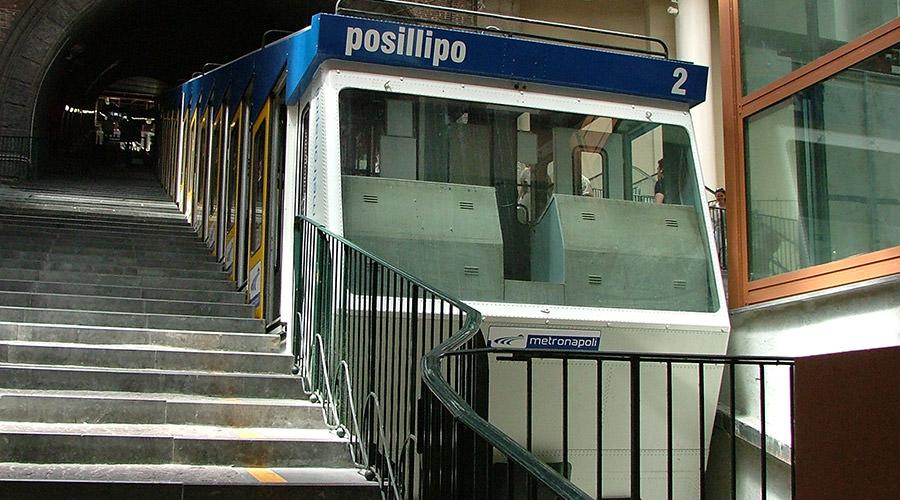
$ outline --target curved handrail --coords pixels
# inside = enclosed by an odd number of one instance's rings
[[[459,299],[428,284],[401,269],[370,253],[358,245],[331,231],[312,219],[302,215],[295,218],[310,223],[319,231],[339,241],[344,245],[365,255],[378,264],[417,285],[459,309],[460,313],[465,315],[465,320],[461,328],[443,343],[422,356],[422,381],[452,416],[521,468],[559,496],[566,499],[590,499],[591,497],[540,460],[498,428],[482,418],[449,384],[442,374],[441,361],[481,334],[482,314]],[[363,418],[364,422],[369,400],[374,394],[367,395]],[[389,476],[392,483],[397,479]],[[371,464],[366,469],[371,470]]]
[[[432,391],[435,396],[451,413],[456,418],[517,464],[527,472],[550,488],[556,494],[567,499],[588,499],[592,498],[572,483],[560,477],[558,473],[539,460],[522,446],[496,427],[480,417],[450,386],[444,378],[441,369],[441,360],[463,346],[481,332],[480,328],[482,321],[481,313],[455,300],[455,305],[468,312],[463,328],[444,343],[424,355],[422,363],[423,381]]]

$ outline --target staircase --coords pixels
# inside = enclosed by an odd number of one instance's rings
[[[346,442],[324,427],[321,407],[306,400],[298,378],[291,375],[292,357],[284,353],[280,336],[267,334],[214,258],[153,179],[106,179],[79,180],[63,179],[14,189],[0,185],[0,499],[55,494],[63,498],[290,498],[313,494],[318,498],[375,498],[378,489],[353,467]]]

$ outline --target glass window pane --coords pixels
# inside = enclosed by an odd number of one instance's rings
[[[209,138],[207,132],[206,119],[204,119],[199,130],[199,134],[197,138],[199,145],[199,152],[197,160],[197,175],[195,180],[194,213],[194,218],[195,224],[199,224],[203,220],[205,207],[204,204],[207,185],[208,148],[209,142]]]
[[[748,94],[860,36],[900,16],[900,0],[879,0],[857,1],[835,0],[753,0],[740,2],[741,57],[744,95]]]
[[[757,279],[900,245],[900,120],[900,69],[896,61],[899,44],[878,54],[749,118],[746,127],[747,147],[746,151],[750,244],[750,280]]]
[[[253,192],[251,193],[252,198],[250,203],[252,224],[251,229],[251,246],[252,252],[255,252],[261,247],[263,203],[263,195],[265,168],[265,135],[267,130],[267,126],[261,126],[256,132],[253,139],[252,147],[251,180]]]
[[[221,121],[214,124],[212,135],[212,145],[213,149],[211,159],[212,163],[210,173],[210,210],[209,221],[210,231],[213,232],[217,230],[218,211],[220,188],[220,176],[222,145],[222,138]]]
[[[226,222],[225,226],[227,231],[231,230],[235,222],[237,193],[238,169],[239,171],[241,144],[240,126],[241,120],[239,114],[238,118],[232,123],[230,127],[228,147],[229,149],[228,172],[227,182],[225,188],[227,203]]]
[[[344,88],[339,99],[345,235],[383,257],[399,256],[395,263],[440,288],[466,299],[477,293],[480,300],[646,309],[709,311],[717,309],[712,255],[707,247],[702,216],[707,207],[700,197],[688,130],[678,126],[618,118],[476,102]],[[474,276],[486,278],[471,286]]]

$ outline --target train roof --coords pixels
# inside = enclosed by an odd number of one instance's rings
[[[709,68],[682,61],[577,45],[522,38],[503,34],[332,14],[316,14],[309,27],[181,84],[170,97],[180,103],[183,91],[186,108],[205,107],[207,103],[226,100],[230,107],[235,108],[252,82],[250,105],[251,115],[256,116],[279,78],[286,69],[286,96],[289,104],[297,102],[320,65],[327,60],[340,60],[434,71],[605,92],[660,100],[692,107],[704,101]]]

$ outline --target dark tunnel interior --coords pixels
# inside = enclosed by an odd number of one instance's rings
[[[195,0],[188,2],[178,0],[128,1],[108,0],[97,5],[70,28],[68,40],[59,52],[44,78],[34,116],[35,136],[48,138],[45,172],[74,175],[100,169],[136,169],[152,164],[155,147],[146,137],[154,131],[158,97],[168,89],[189,79],[195,73],[229,61],[260,47],[267,30],[280,30],[265,37],[266,43],[307,26],[313,13],[333,11],[334,2],[317,0],[300,1],[282,0],[241,1]]]

